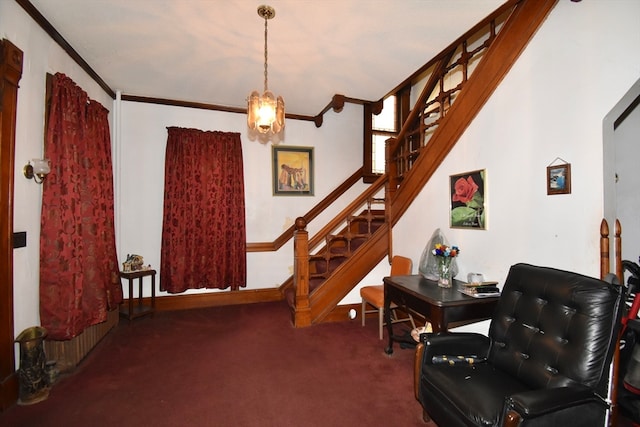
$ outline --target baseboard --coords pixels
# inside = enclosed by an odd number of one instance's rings
[[[214,292],[198,294],[162,296],[155,299],[155,306],[157,311],[170,311],[199,308],[268,302],[283,301],[284,299],[282,292],[276,288],[270,289],[246,290]],[[361,321],[361,303],[347,304],[336,306],[320,323],[350,321]],[[151,305],[150,296],[143,298],[143,304],[147,305]],[[377,319],[377,315],[368,315],[367,318]],[[128,304],[128,300],[124,299],[123,304]]]
[[[169,311],[198,308],[246,304],[265,302],[283,301],[283,294],[276,288],[271,289],[246,290],[230,291],[223,291],[199,294],[162,296],[155,299],[155,306],[157,311]],[[150,298],[143,298],[143,304],[150,304]],[[122,303],[126,304],[128,300],[126,300]]]

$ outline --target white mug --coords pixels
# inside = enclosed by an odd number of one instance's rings
[[[468,273],[467,278],[468,283],[470,284],[477,285],[481,284],[484,280],[483,274],[479,273]]]

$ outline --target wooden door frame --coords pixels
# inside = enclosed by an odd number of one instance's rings
[[[3,411],[15,403],[18,397],[18,380],[15,369],[14,320],[13,299],[13,218],[16,118],[18,83],[22,75],[23,61],[23,52],[7,40],[0,40],[0,411]]]

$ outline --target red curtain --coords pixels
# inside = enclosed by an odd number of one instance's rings
[[[164,211],[160,269],[161,289],[173,293],[180,293],[188,289],[212,288],[236,290],[246,286],[246,245],[244,187],[241,140],[239,133],[215,132],[169,127],[165,163]]]
[[[51,171],[43,185],[40,249],[40,312],[42,326],[48,330],[49,338],[57,340],[71,339],[88,327],[106,320],[107,311],[116,308],[122,300],[122,290],[118,274],[119,269],[115,243],[113,179],[108,112],[101,104],[89,99],[86,93],[64,74],[54,75],[46,136],[45,155],[51,162]]]

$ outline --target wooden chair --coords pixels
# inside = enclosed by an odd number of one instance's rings
[[[365,322],[366,314],[377,312],[379,320],[379,339],[383,340],[384,314],[384,285],[373,285],[363,287],[359,290],[362,300],[362,326],[365,326]],[[412,259],[397,255],[392,258],[390,276],[407,275],[412,274]],[[407,313],[408,317],[404,318],[398,318],[395,312],[398,307],[395,303],[391,305],[392,323],[404,322],[409,321],[415,329],[415,324],[413,318],[410,313]],[[367,310],[367,305],[373,306],[376,309]]]

